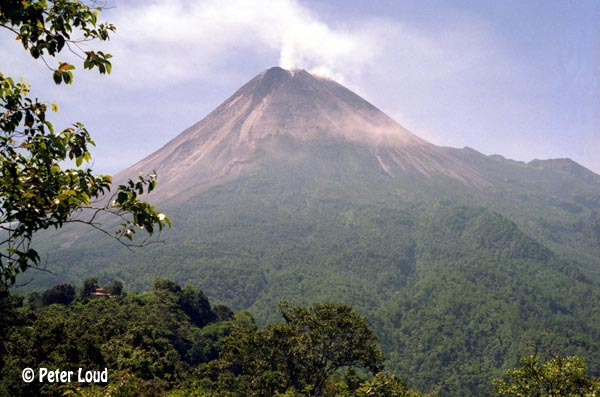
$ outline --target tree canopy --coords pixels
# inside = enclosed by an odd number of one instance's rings
[[[556,357],[542,364],[537,355],[523,356],[520,361],[521,367],[507,370],[505,377],[493,380],[497,396],[510,397],[563,396],[567,397],[584,396],[596,396],[600,391],[600,379],[587,376],[587,366],[584,360],[579,356],[561,357]]]
[[[236,395],[270,396],[295,390],[305,395],[322,395],[323,389],[336,371],[346,367],[355,367],[375,373],[383,369],[383,355],[376,338],[368,327],[365,319],[354,312],[349,305],[315,304],[309,307],[290,307],[284,302],[280,307],[280,311],[286,323],[272,324],[263,329],[256,331],[245,329],[236,330],[223,341],[221,359],[214,363],[219,373],[217,385],[220,389],[229,390]]]
[[[233,312],[224,306],[212,306],[203,292],[189,285],[182,287],[167,279],[157,279],[151,291],[140,294],[122,291],[122,295],[89,297],[84,294],[89,285],[99,286],[96,280],[87,280],[80,288],[64,283],[41,293],[30,294],[27,304],[23,306],[23,299],[11,294],[0,302],[0,395],[23,396],[35,395],[120,396],[203,396],[372,397],[394,396],[415,397],[424,395],[410,390],[399,377],[379,372],[383,369],[383,357],[379,346],[365,320],[346,305],[318,304],[307,307],[290,307],[285,304],[279,308],[286,321],[258,328],[250,314],[245,312]],[[21,371],[26,367],[35,368],[39,366],[54,368],[70,368],[109,369],[109,382],[85,385],[76,382],[70,383],[22,382]],[[367,373],[378,373],[371,377]]]

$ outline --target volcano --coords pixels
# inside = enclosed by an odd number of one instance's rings
[[[303,148],[302,143],[325,144],[345,143],[363,147],[368,150],[382,172],[390,176],[409,175],[431,178],[436,175],[454,178],[470,185],[485,186],[490,182],[474,167],[459,157],[414,135],[367,101],[333,80],[313,75],[304,70],[290,70],[274,67],[261,73],[242,87],[204,119],[189,128],[156,152],[120,174],[119,178],[156,170],[162,179],[157,194],[159,202],[173,198],[180,200],[190,197],[215,185],[255,171],[258,164],[270,158],[283,158],[299,155]],[[285,146],[283,140],[298,144]]]
[[[158,188],[146,198],[171,217],[174,227],[159,238],[163,241],[132,252],[107,239],[78,228],[66,228],[54,236],[41,255],[55,275],[38,274],[29,287],[41,289],[63,282],[79,284],[87,277],[98,277],[103,284],[119,278],[129,290],[147,290],[157,276],[202,289],[213,301],[250,312],[259,324],[278,320],[275,308],[282,299],[298,304],[329,302],[349,304],[368,318],[386,351],[387,368],[404,377],[411,386],[424,390],[437,388],[442,396],[492,395],[491,379],[518,364],[518,357],[533,352],[584,356],[594,374],[600,370],[600,177],[569,159],[535,160],[528,163],[482,154],[471,148],[438,147],[414,135],[361,97],[336,82],[299,70],[286,70],[275,67],[258,74],[207,116],[151,155],[115,176],[115,183],[155,170],[158,174]]]

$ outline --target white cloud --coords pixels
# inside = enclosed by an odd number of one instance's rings
[[[242,0],[220,1],[212,0],[199,2],[176,0],[120,5],[109,11],[108,18],[119,28],[111,43],[111,50],[119,61],[119,66],[115,68],[115,77],[130,84],[144,85],[149,83],[167,85],[204,76],[212,76],[227,65],[235,52],[263,54],[268,50],[284,68],[303,68],[340,78],[344,69],[358,70],[366,66],[372,54],[370,48],[376,46],[368,36],[358,36],[346,31],[334,30],[293,0],[272,1],[260,0],[251,2]],[[243,62],[242,58],[234,62]]]
[[[422,89],[444,79],[451,80],[461,74],[481,73],[481,63],[490,61],[489,54],[496,50],[496,45],[484,25],[475,20],[466,25],[447,26],[444,31],[433,34],[384,18],[366,18],[335,28],[321,20],[308,9],[293,0],[270,1],[266,0],[247,1],[243,0],[217,1],[163,0],[140,3],[119,3],[106,17],[119,27],[112,41],[110,50],[118,61],[114,69],[114,77],[119,83],[134,87],[165,87],[192,81],[213,81],[229,71],[239,68],[239,64],[261,58],[259,69],[267,68],[277,62],[286,69],[303,68],[315,73],[333,78],[355,89],[374,87],[370,80],[377,74],[386,77],[388,87],[398,82]]]

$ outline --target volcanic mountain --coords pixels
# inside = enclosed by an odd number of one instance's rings
[[[367,148],[382,171],[392,177],[399,174],[430,178],[436,175],[444,175],[472,185],[484,186],[489,183],[476,168],[442,148],[437,147],[414,135],[375,107],[351,91],[332,80],[313,75],[304,70],[285,70],[276,66],[261,73],[242,87],[204,119],[186,130],[158,151],[123,172],[118,176],[129,176],[156,170],[160,176],[159,201],[174,197],[180,200],[194,195],[216,184],[225,182],[256,169],[257,164],[269,158],[285,158],[298,155],[303,143],[348,143]],[[283,139],[298,144],[293,146],[283,144]]]
[[[78,228],[66,228],[54,237],[41,255],[56,276],[37,274],[29,287],[46,288],[64,281],[79,284],[87,277],[98,277],[103,284],[120,278],[129,290],[146,290],[157,276],[201,288],[212,300],[252,314],[260,324],[275,320],[277,303],[283,299],[299,304],[330,302],[350,304],[369,319],[386,352],[388,366],[415,387],[426,390],[437,386],[442,396],[491,395],[491,379],[518,364],[518,357],[536,351],[542,354],[576,354],[585,357],[594,373],[600,373],[600,177],[569,159],[537,160],[527,163],[510,160],[499,155],[487,156],[469,148],[438,147],[412,134],[362,98],[337,83],[301,70],[269,69],[259,74],[203,119],[151,155],[114,177],[118,181],[157,170],[159,187],[147,198],[173,219],[173,228],[160,236],[162,242],[132,252],[107,239]]]

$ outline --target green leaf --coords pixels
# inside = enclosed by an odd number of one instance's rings
[[[60,72],[59,71],[55,71],[53,74],[53,79],[56,84],[60,84],[62,81],[62,76]]]

